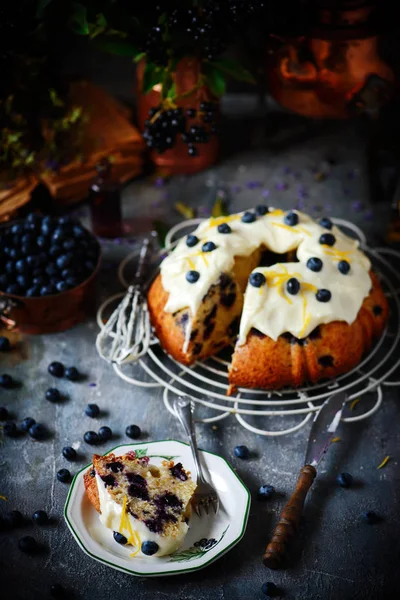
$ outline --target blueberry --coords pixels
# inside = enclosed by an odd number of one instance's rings
[[[75,277],[68,277],[66,280],[66,284],[67,284],[69,288],[73,288],[78,286],[79,282],[77,278]]]
[[[64,375],[64,366],[61,362],[53,361],[48,367],[48,372],[53,376],[58,378],[62,378]]]
[[[40,296],[40,287],[36,285],[34,286],[33,286],[27,290],[26,295],[28,297],[36,297]]]
[[[20,429],[25,432],[28,432],[29,430],[36,422],[33,418],[29,417],[26,417],[20,424]]]
[[[6,421],[3,426],[3,431],[6,436],[11,437],[16,437],[18,432],[17,433],[17,428],[16,424],[12,421]]]
[[[272,582],[265,582],[262,586],[262,593],[267,596],[270,597],[275,597],[281,595],[281,592],[279,588]]]
[[[21,512],[16,510],[13,510],[5,515],[4,519],[7,526],[11,528],[15,528],[20,527],[24,524],[24,518]]]
[[[214,242],[210,241],[206,242],[202,245],[202,252],[209,252],[214,251],[217,247]]]
[[[39,547],[35,539],[31,536],[23,536],[18,542],[18,547],[20,551],[29,554],[34,554],[39,551]]]
[[[243,459],[248,459],[250,455],[249,449],[244,445],[239,445],[234,448],[234,453],[236,457]]]
[[[200,277],[200,273],[199,272],[194,270],[191,270],[186,273],[186,280],[190,283],[196,283]]]
[[[38,236],[36,240],[36,243],[38,247],[42,248],[46,248],[46,247],[48,244],[48,240],[43,236]]]
[[[88,404],[85,409],[85,414],[90,417],[93,418],[95,418],[99,416],[100,410],[97,404]]]
[[[321,235],[319,239],[319,243],[322,245],[332,246],[336,243],[336,239],[334,235],[329,233],[325,233]]]
[[[342,487],[345,488],[351,487],[353,479],[353,477],[348,473],[342,473],[338,475],[337,480],[338,484]]]
[[[8,261],[7,263],[6,261],[5,268],[6,272],[10,275],[14,274],[15,270],[15,265],[14,261]]]
[[[23,227],[21,224],[17,223],[11,227],[11,233],[14,235],[19,235],[19,234],[23,233]]]
[[[186,245],[189,247],[194,247],[199,241],[198,237],[194,235],[188,235],[186,239]]]
[[[94,445],[98,443],[99,443],[99,437],[97,433],[93,431],[86,431],[84,435],[84,441],[90,445]]]
[[[268,213],[269,210],[267,206],[265,205],[257,205],[255,211],[257,216],[263,216]]]
[[[40,214],[36,213],[30,213],[26,216],[25,221],[26,223],[31,224],[37,225],[41,223],[42,219],[42,217]]]
[[[66,597],[65,589],[61,586],[61,584],[56,583],[52,585],[50,589],[50,593],[52,597],[58,599],[62,599]]]
[[[36,524],[41,526],[46,525],[48,524],[49,520],[47,513],[43,510],[38,510],[33,514],[32,519]]]
[[[323,263],[321,259],[317,257],[311,257],[307,262],[307,268],[315,272],[317,272],[321,271],[323,267]]]
[[[350,266],[349,262],[348,262],[344,260],[340,260],[338,264],[338,271],[345,275],[349,273],[351,267]]]
[[[70,289],[69,285],[64,281],[59,281],[55,284],[56,286],[57,291],[61,293],[66,291]]]
[[[53,263],[49,263],[45,268],[45,270],[46,274],[50,277],[57,275],[58,275],[59,271],[59,270],[55,264]]]
[[[295,295],[299,293],[300,289],[300,282],[295,278],[291,278],[287,281],[286,288],[287,292],[292,295]]]
[[[141,433],[139,426],[135,425],[128,425],[125,432],[128,437],[132,439],[137,439],[140,437]]]
[[[11,347],[10,342],[8,338],[3,336],[0,336],[0,352],[6,352],[10,351]]]
[[[258,499],[262,500],[266,500],[272,498],[275,493],[275,489],[273,486],[269,485],[261,485],[258,491]]]
[[[9,375],[8,374],[4,374],[0,376],[0,387],[4,388],[5,389],[11,389],[13,386],[14,388],[15,383],[14,379]]]
[[[49,256],[53,258],[60,256],[63,250],[61,246],[57,244],[54,244],[50,247],[49,252]]]
[[[51,238],[52,242],[61,243],[65,238],[65,234],[62,228],[58,227],[54,230],[54,231]]]
[[[0,409],[0,421],[5,421],[8,417],[8,413],[9,415],[7,408],[1,406]]]
[[[249,280],[250,284],[254,287],[259,288],[266,283],[266,278],[263,274],[259,272],[255,272],[250,275]]]
[[[29,435],[34,439],[38,440],[42,440],[46,438],[47,436],[47,430],[44,425],[38,423],[33,424],[29,429]]]
[[[242,215],[241,220],[244,223],[253,223],[255,220],[256,222],[256,214],[248,211]]]
[[[331,297],[332,295],[330,291],[326,289],[319,289],[316,295],[316,299],[320,302],[327,302],[331,300]]]
[[[374,511],[366,511],[368,512],[364,512],[362,516],[364,521],[369,524],[374,524],[378,523],[381,519]]]
[[[16,295],[20,295],[22,290],[18,284],[11,284],[6,288],[6,292],[7,294]]]
[[[157,543],[152,541],[146,541],[142,543],[141,550],[143,554],[150,556],[156,554],[159,549],[159,547]]]
[[[80,376],[80,374],[76,367],[69,367],[65,369],[65,377],[69,380],[74,382],[79,380]]]
[[[230,226],[226,223],[220,223],[217,228],[219,233],[224,234],[230,234],[232,231]]]
[[[76,450],[72,447],[71,446],[67,446],[63,448],[62,453],[65,459],[72,461],[76,459],[77,455],[77,454]]]
[[[61,399],[61,395],[60,391],[56,388],[50,388],[46,391],[45,396],[46,400],[47,400],[54,403],[55,402],[59,402]]]
[[[26,261],[24,259],[20,259],[16,261],[15,265],[15,269],[18,273],[22,273],[26,271],[27,265]]]
[[[63,241],[62,245],[65,250],[70,251],[68,250],[73,250],[76,246],[76,241],[72,238],[67,238]]]
[[[75,238],[80,239],[84,239],[87,235],[87,231],[80,225],[75,225],[73,228],[73,234]]]
[[[127,543],[127,538],[120,533],[115,531],[113,533],[114,540],[118,543],[122,545],[128,544]]]
[[[16,248],[11,248],[9,251],[9,255],[11,259],[16,260],[19,258],[20,258],[21,255],[18,249]]]
[[[56,292],[57,291],[54,285],[48,284],[50,285],[42,286],[40,289],[40,296],[45,296],[54,295]]]
[[[33,278],[32,282],[34,285],[39,287],[39,296],[40,294],[41,286],[45,285],[47,282],[47,277],[46,277],[42,275],[38,275]]]
[[[332,221],[328,218],[324,217],[325,218],[320,219],[319,224],[326,229],[331,230],[333,225]]]
[[[62,483],[69,483],[71,479],[71,474],[69,470],[64,468],[62,469],[60,469],[57,473],[57,480],[61,482]]]
[[[24,274],[21,274],[16,277],[16,281],[21,290],[26,290],[29,288],[30,284],[30,278],[28,275]]]
[[[112,436],[112,431],[108,426],[104,426],[99,429],[98,436],[99,437],[101,441],[108,441]]]
[[[295,226],[298,224],[299,220],[298,214],[292,211],[291,211],[287,213],[284,218],[284,223],[287,225],[291,226]]]

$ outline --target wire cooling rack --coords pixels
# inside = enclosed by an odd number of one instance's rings
[[[359,239],[361,247],[369,257],[388,299],[390,307],[390,316],[388,324],[381,338],[359,365],[351,371],[327,382],[295,389],[285,389],[278,391],[254,390],[239,388],[236,394],[230,397],[226,395],[228,388],[228,369],[231,351],[226,350],[216,356],[188,367],[177,362],[162,349],[157,339],[153,336],[147,355],[134,364],[113,367],[118,376],[130,384],[145,388],[163,388],[163,398],[166,408],[173,414],[172,395],[189,395],[196,406],[196,420],[206,423],[217,422],[232,416],[245,428],[255,433],[266,436],[280,436],[293,433],[305,426],[327,397],[337,391],[347,391],[350,407],[358,400],[362,400],[355,411],[347,410],[342,420],[349,423],[366,419],[377,411],[381,405],[385,386],[400,386],[400,268],[400,253],[388,248],[371,249],[367,245],[365,236],[359,228],[350,222],[340,219],[332,219],[335,223],[351,235]],[[178,239],[198,225],[201,219],[192,219],[175,226],[169,232],[166,238],[166,248],[162,252],[169,252],[176,244]],[[133,252],[121,262],[118,272],[118,277],[125,288],[129,287],[128,272],[139,252]],[[125,291],[106,300],[98,311],[97,320],[99,327],[104,327],[104,318],[109,307],[123,296]]]

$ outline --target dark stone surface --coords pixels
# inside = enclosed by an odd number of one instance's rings
[[[325,458],[307,502],[302,526],[285,570],[272,572],[262,566],[262,555],[278,515],[294,486],[303,459],[310,425],[291,435],[280,437],[260,437],[242,428],[233,415],[216,426],[198,424],[199,446],[221,454],[232,464],[252,492],[253,501],[246,536],[233,550],[205,570],[183,576],[153,579],[135,578],[103,566],[86,556],[78,547],[63,521],[63,508],[69,486],[56,481],[57,470],[67,467],[73,473],[90,461],[92,449],[83,442],[83,432],[108,424],[114,432],[111,442],[99,446],[99,452],[129,439],[124,434],[127,424],[137,423],[145,433],[143,439],[183,438],[180,427],[163,406],[161,389],[136,389],[118,378],[107,364],[97,357],[94,346],[97,327],[93,320],[62,334],[21,338],[12,353],[0,355],[1,372],[8,372],[23,384],[18,390],[1,390],[0,404],[6,406],[18,422],[29,415],[50,429],[51,439],[38,443],[27,436],[3,439],[0,448],[0,491],[9,501],[0,500],[0,511],[19,510],[28,518],[38,509],[46,510],[53,522],[44,528],[31,524],[11,532],[0,532],[0,597],[5,600],[29,600],[50,598],[50,585],[59,582],[67,589],[67,598],[91,600],[164,600],[242,600],[262,598],[261,584],[272,580],[285,592],[285,598],[300,600],[381,600],[398,598],[400,546],[398,453],[400,440],[398,390],[385,388],[383,405],[373,417],[358,424],[341,424],[339,438]],[[209,208],[220,185],[231,190],[232,210],[254,206],[262,201],[262,190],[269,189],[268,204],[289,208],[296,204],[300,183],[306,188],[305,209],[316,215],[326,214],[352,218],[377,238],[383,234],[385,207],[375,207],[374,219],[369,216],[362,160],[362,141],[347,126],[327,135],[287,145],[289,149],[249,151],[234,156],[208,172],[189,178],[177,178],[161,189],[141,180],[126,188],[124,210],[133,235],[149,227],[152,218],[168,218],[171,223],[180,219],[170,208],[177,200],[205,209]],[[79,383],[56,381],[65,400],[55,405],[43,400],[45,390],[54,383],[46,368],[53,359],[78,368],[87,377]],[[101,297],[117,290],[115,265],[129,250],[127,243],[106,243],[104,267],[99,288]],[[333,152],[339,161],[322,184],[314,181],[313,169],[319,169],[325,155]],[[33,535],[44,549],[32,558],[18,551],[18,539],[23,535]],[[299,420],[277,416],[252,421],[253,425],[279,430]],[[272,484],[279,493],[269,502],[259,502],[255,496],[260,484]],[[242,462],[232,454],[235,445],[246,444],[252,452],[252,459]],[[342,489],[336,482],[336,475],[344,470],[355,478],[351,489]],[[75,464],[62,458],[62,447],[72,444],[80,456]],[[84,407],[92,401],[100,405],[101,416],[94,420],[84,415]],[[362,521],[363,511],[373,510],[383,517],[381,522],[371,526]],[[354,413],[363,412],[375,396],[371,394],[355,406]],[[386,454],[392,458],[383,470],[376,469]],[[280,181],[288,182],[285,190],[274,189]],[[248,182],[261,182],[261,187],[248,187]]]

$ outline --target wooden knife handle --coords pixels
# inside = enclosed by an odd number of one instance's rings
[[[294,492],[282,511],[280,517],[279,521],[274,530],[271,540],[266,549],[263,559],[264,565],[272,569],[279,568],[286,551],[286,546],[290,538],[294,535],[298,528],[303,510],[305,499],[316,475],[316,469],[310,465],[305,465],[300,472]]]

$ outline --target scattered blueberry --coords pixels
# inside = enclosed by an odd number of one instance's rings
[[[64,375],[64,365],[60,362],[55,361],[50,364],[48,368],[48,372],[53,376],[58,378],[62,378]]]
[[[127,538],[120,533],[116,531],[114,531],[113,534],[114,540],[118,543],[122,545],[128,544],[127,543]]]
[[[299,220],[298,214],[292,211],[291,211],[287,213],[284,218],[284,223],[287,225],[291,226],[295,226],[298,224]]]
[[[232,231],[230,226],[226,223],[222,223],[218,225],[218,232],[222,234],[230,234]]]
[[[8,352],[11,348],[10,342],[8,338],[3,336],[0,336],[0,352]]]
[[[17,434],[17,428],[16,424],[12,421],[6,421],[4,425],[3,426],[3,431],[6,436],[11,437],[15,437]]]
[[[95,418],[99,416],[100,412],[100,410],[97,404],[88,404],[85,409],[85,414],[90,417],[93,418]]]
[[[5,389],[9,389],[13,387],[15,383],[12,377],[8,374],[4,374],[0,376],[0,387],[2,387]]]
[[[4,421],[7,420],[8,416],[8,411],[6,407],[0,407],[0,421]]]
[[[265,284],[266,280],[265,276],[261,273],[259,272],[255,272],[250,275],[249,281],[252,286],[258,288]]]
[[[46,400],[47,400],[54,403],[55,402],[59,402],[61,399],[61,394],[57,388],[50,388],[46,391],[45,396]]]
[[[332,246],[336,243],[336,239],[334,235],[329,233],[325,233],[321,235],[319,239],[319,243],[322,245]]]
[[[38,423],[33,424],[29,429],[29,435],[34,439],[38,440],[42,440],[46,438],[47,436],[47,430],[44,425]]]
[[[67,446],[63,448],[62,453],[65,459],[72,461],[76,459],[77,455],[77,454],[76,450],[72,447],[71,446]]]
[[[337,480],[338,483],[341,487],[346,488],[351,487],[353,479],[353,478],[349,473],[345,473],[345,472],[338,475]]]
[[[152,541],[146,541],[142,543],[141,550],[143,554],[150,556],[154,555],[159,549],[159,547],[157,543]]]
[[[375,524],[379,522],[381,520],[379,516],[373,511],[366,511],[368,512],[364,512],[362,516],[364,521],[369,524]]]
[[[198,280],[200,276],[200,274],[199,272],[194,270],[191,270],[186,273],[186,280],[190,283],[196,283]]]
[[[345,275],[349,273],[350,269],[350,264],[348,261],[342,260],[337,264],[339,272]]]
[[[32,519],[36,524],[41,526],[46,525],[49,523],[49,519],[47,513],[43,510],[38,510],[33,514]]]
[[[69,380],[74,382],[79,380],[80,376],[78,369],[75,367],[69,367],[65,369],[65,377]]]
[[[295,295],[299,293],[300,289],[300,282],[295,278],[291,278],[287,281],[286,288],[288,293],[292,295]]]
[[[315,272],[318,272],[322,270],[323,264],[322,260],[320,258],[316,257],[311,257],[307,262],[307,263],[306,267]]]
[[[192,235],[188,235],[186,239],[186,243],[188,247],[193,247],[199,242],[199,238],[198,240],[197,236],[190,234]]]
[[[281,595],[281,593],[278,587],[272,582],[265,582],[262,586],[262,593],[267,596],[270,597],[275,597]]]
[[[141,429],[136,425],[128,425],[125,432],[128,437],[132,439],[137,439],[140,437],[141,433]]]
[[[202,252],[209,252],[214,251],[217,247],[214,242],[210,241],[206,242],[202,245]]]
[[[22,431],[26,432],[30,431],[29,430],[36,422],[33,418],[29,417],[27,417],[20,423],[20,427]]]
[[[243,459],[248,459],[250,455],[249,449],[244,445],[239,445],[234,448],[234,453],[236,457]]]
[[[108,426],[104,426],[99,429],[98,436],[99,437],[101,441],[108,441],[112,436],[112,431]]]
[[[260,500],[264,500],[269,499],[275,494],[275,488],[271,485],[261,485],[258,491],[258,497]]]
[[[7,526],[11,528],[15,528],[20,527],[22,526],[24,522],[24,518],[21,512],[16,510],[14,510],[4,515],[4,520]]]
[[[20,550],[21,551],[28,554],[33,554],[37,552],[39,548],[39,547],[35,539],[31,536],[23,536],[18,542],[18,546]]]
[[[255,219],[257,218],[255,213],[250,212],[246,212],[242,215],[241,220],[242,222],[247,223],[252,223],[257,220]]]
[[[268,213],[269,208],[265,205],[257,205],[255,211],[257,216],[263,216]]]
[[[316,295],[316,299],[320,302],[326,302],[330,301],[332,295],[330,291],[326,289],[319,289]]]
[[[60,469],[57,473],[57,480],[63,483],[69,483],[69,482],[71,479],[71,474],[69,470],[64,468],[62,469]]]
[[[328,218],[322,218],[321,220],[320,218],[319,224],[326,229],[331,230],[333,225],[332,221]]]
[[[84,441],[89,444],[92,445],[99,443],[99,437],[97,433],[93,431],[86,431],[84,435]]]

